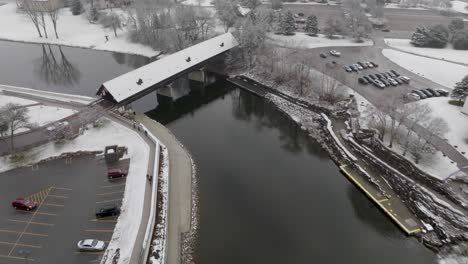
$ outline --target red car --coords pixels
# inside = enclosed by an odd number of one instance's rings
[[[37,208],[37,203],[34,202],[23,198],[17,198],[12,202],[12,206],[16,209],[19,209],[28,211],[33,210]]]
[[[108,178],[112,179],[115,178],[122,177],[126,177],[128,174],[129,173],[125,170],[117,169],[109,169],[107,173]]]

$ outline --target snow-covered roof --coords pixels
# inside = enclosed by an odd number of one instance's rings
[[[238,45],[238,43],[231,33],[225,33],[225,34],[215,37],[165,57],[161,59],[122,75],[104,83],[102,85],[97,94],[101,94],[103,87],[117,102],[121,102],[149,88],[170,78],[179,73],[187,70],[194,66],[225,52]]]

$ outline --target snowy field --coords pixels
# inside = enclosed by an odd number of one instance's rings
[[[444,59],[456,62],[468,64],[468,50],[457,50],[453,49],[451,45],[448,45],[445,49],[415,47],[411,45],[409,39],[385,39],[386,44],[393,47],[409,52],[438,59]]]
[[[384,56],[391,60],[400,66],[412,72],[428,79],[434,82],[449,88],[453,88],[457,82],[461,81],[466,74],[468,74],[468,67],[456,64],[422,57],[388,49],[384,49],[382,52]]]
[[[143,207],[146,179],[146,172],[149,155],[149,146],[133,131],[119,124],[106,119],[104,126],[96,128],[91,128],[82,135],[71,141],[67,141],[63,144],[57,144],[53,142],[32,149],[27,153],[28,159],[27,164],[31,164],[46,158],[56,156],[66,152],[87,151],[91,151],[104,150],[105,146],[118,144],[118,145],[128,147],[128,153],[124,158],[131,158],[122,207],[122,212],[119,218],[110,243],[108,249],[114,250],[120,247],[120,258],[119,263],[128,263],[136,238],[141,220]],[[0,172],[6,171],[14,168],[12,164],[7,161],[9,157],[0,157]]]
[[[87,48],[136,54],[151,57],[160,53],[151,48],[140,44],[132,43],[126,39],[127,33],[124,26],[124,31],[118,31],[118,37],[115,38],[111,28],[105,29],[99,24],[90,24],[84,14],[77,16],[73,16],[69,8],[63,8],[59,16],[58,23],[58,29],[59,39],[56,39],[53,30],[53,26],[49,18],[46,17],[49,38],[47,39],[38,37],[38,34],[33,24],[27,16],[18,10],[14,1],[9,0],[6,4],[0,7],[0,39],[26,42],[41,43],[48,43]],[[109,42],[104,38],[107,34],[109,37]]]
[[[384,6],[384,8],[395,9],[403,9],[420,10],[427,10],[427,8],[423,7],[407,7],[401,6],[397,3],[389,3]]]
[[[43,126],[56,121],[62,119],[77,112],[70,109],[48,106],[40,105],[35,106],[27,107],[28,111],[29,121],[36,124],[38,126]]]
[[[458,1],[458,0],[456,1],[451,1],[452,5],[452,7],[451,9],[456,12],[468,14],[468,10],[464,8],[468,5],[468,3],[462,1]]]
[[[185,0],[181,3],[185,5],[203,6],[215,6],[211,3],[214,3],[214,0]]]
[[[34,89],[15,86],[8,85],[4,85],[0,84],[0,97],[2,91],[11,91],[16,93],[20,93],[30,95],[46,98],[68,103],[71,102],[81,104],[88,104],[96,100],[96,98],[87,96],[76,95],[59,93],[39,90]],[[10,97],[9,101],[10,100],[20,100],[31,101],[29,100],[14,97]]]
[[[312,48],[340,46],[373,46],[373,40],[367,40],[362,43],[356,43],[349,39],[329,39],[320,33],[318,37],[312,37],[307,35],[303,33],[297,33],[292,36],[288,36],[272,34],[267,35],[269,42],[275,44],[287,47],[296,48]]]
[[[6,105],[6,104],[11,103],[22,105],[27,105],[36,104],[37,102],[30,100],[20,98],[9,96],[4,95],[0,93],[0,108]]]
[[[455,106],[448,103],[449,99],[445,97],[438,97],[434,98],[425,99],[416,103],[421,103],[423,102],[427,104],[431,107],[433,111],[432,113],[433,117],[439,117],[444,119],[448,124],[450,131],[445,135],[451,145],[457,145],[460,152],[464,151],[464,152],[468,153],[468,144],[464,141],[468,139],[468,115],[461,113],[462,107]]]

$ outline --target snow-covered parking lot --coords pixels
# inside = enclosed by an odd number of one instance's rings
[[[357,43],[348,38],[344,38],[330,39],[321,34],[316,37],[310,36],[304,33],[297,33],[292,36],[288,36],[272,34],[268,34],[269,42],[279,45],[287,47],[296,48],[312,48],[340,46],[373,46],[373,40],[367,40],[361,43]]]

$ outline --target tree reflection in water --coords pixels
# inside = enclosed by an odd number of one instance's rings
[[[310,154],[324,159],[328,159],[328,156],[325,151],[320,150],[319,144],[309,137],[306,131],[302,131],[299,125],[297,124],[287,116],[278,110],[274,104],[260,97],[251,94],[242,90],[238,89],[231,93],[233,99],[233,107],[232,112],[234,117],[239,120],[244,120],[249,122],[253,122],[256,129],[260,134],[264,128],[270,129],[275,127],[279,132],[279,138],[282,143],[281,147],[286,150],[292,153],[301,153],[302,151],[306,151]]]
[[[41,79],[44,80],[47,84],[51,84],[63,86],[67,87],[72,86],[78,83],[81,77],[81,73],[67,58],[62,50],[62,46],[55,46],[44,44],[42,44],[42,57],[37,64],[37,70]]]

